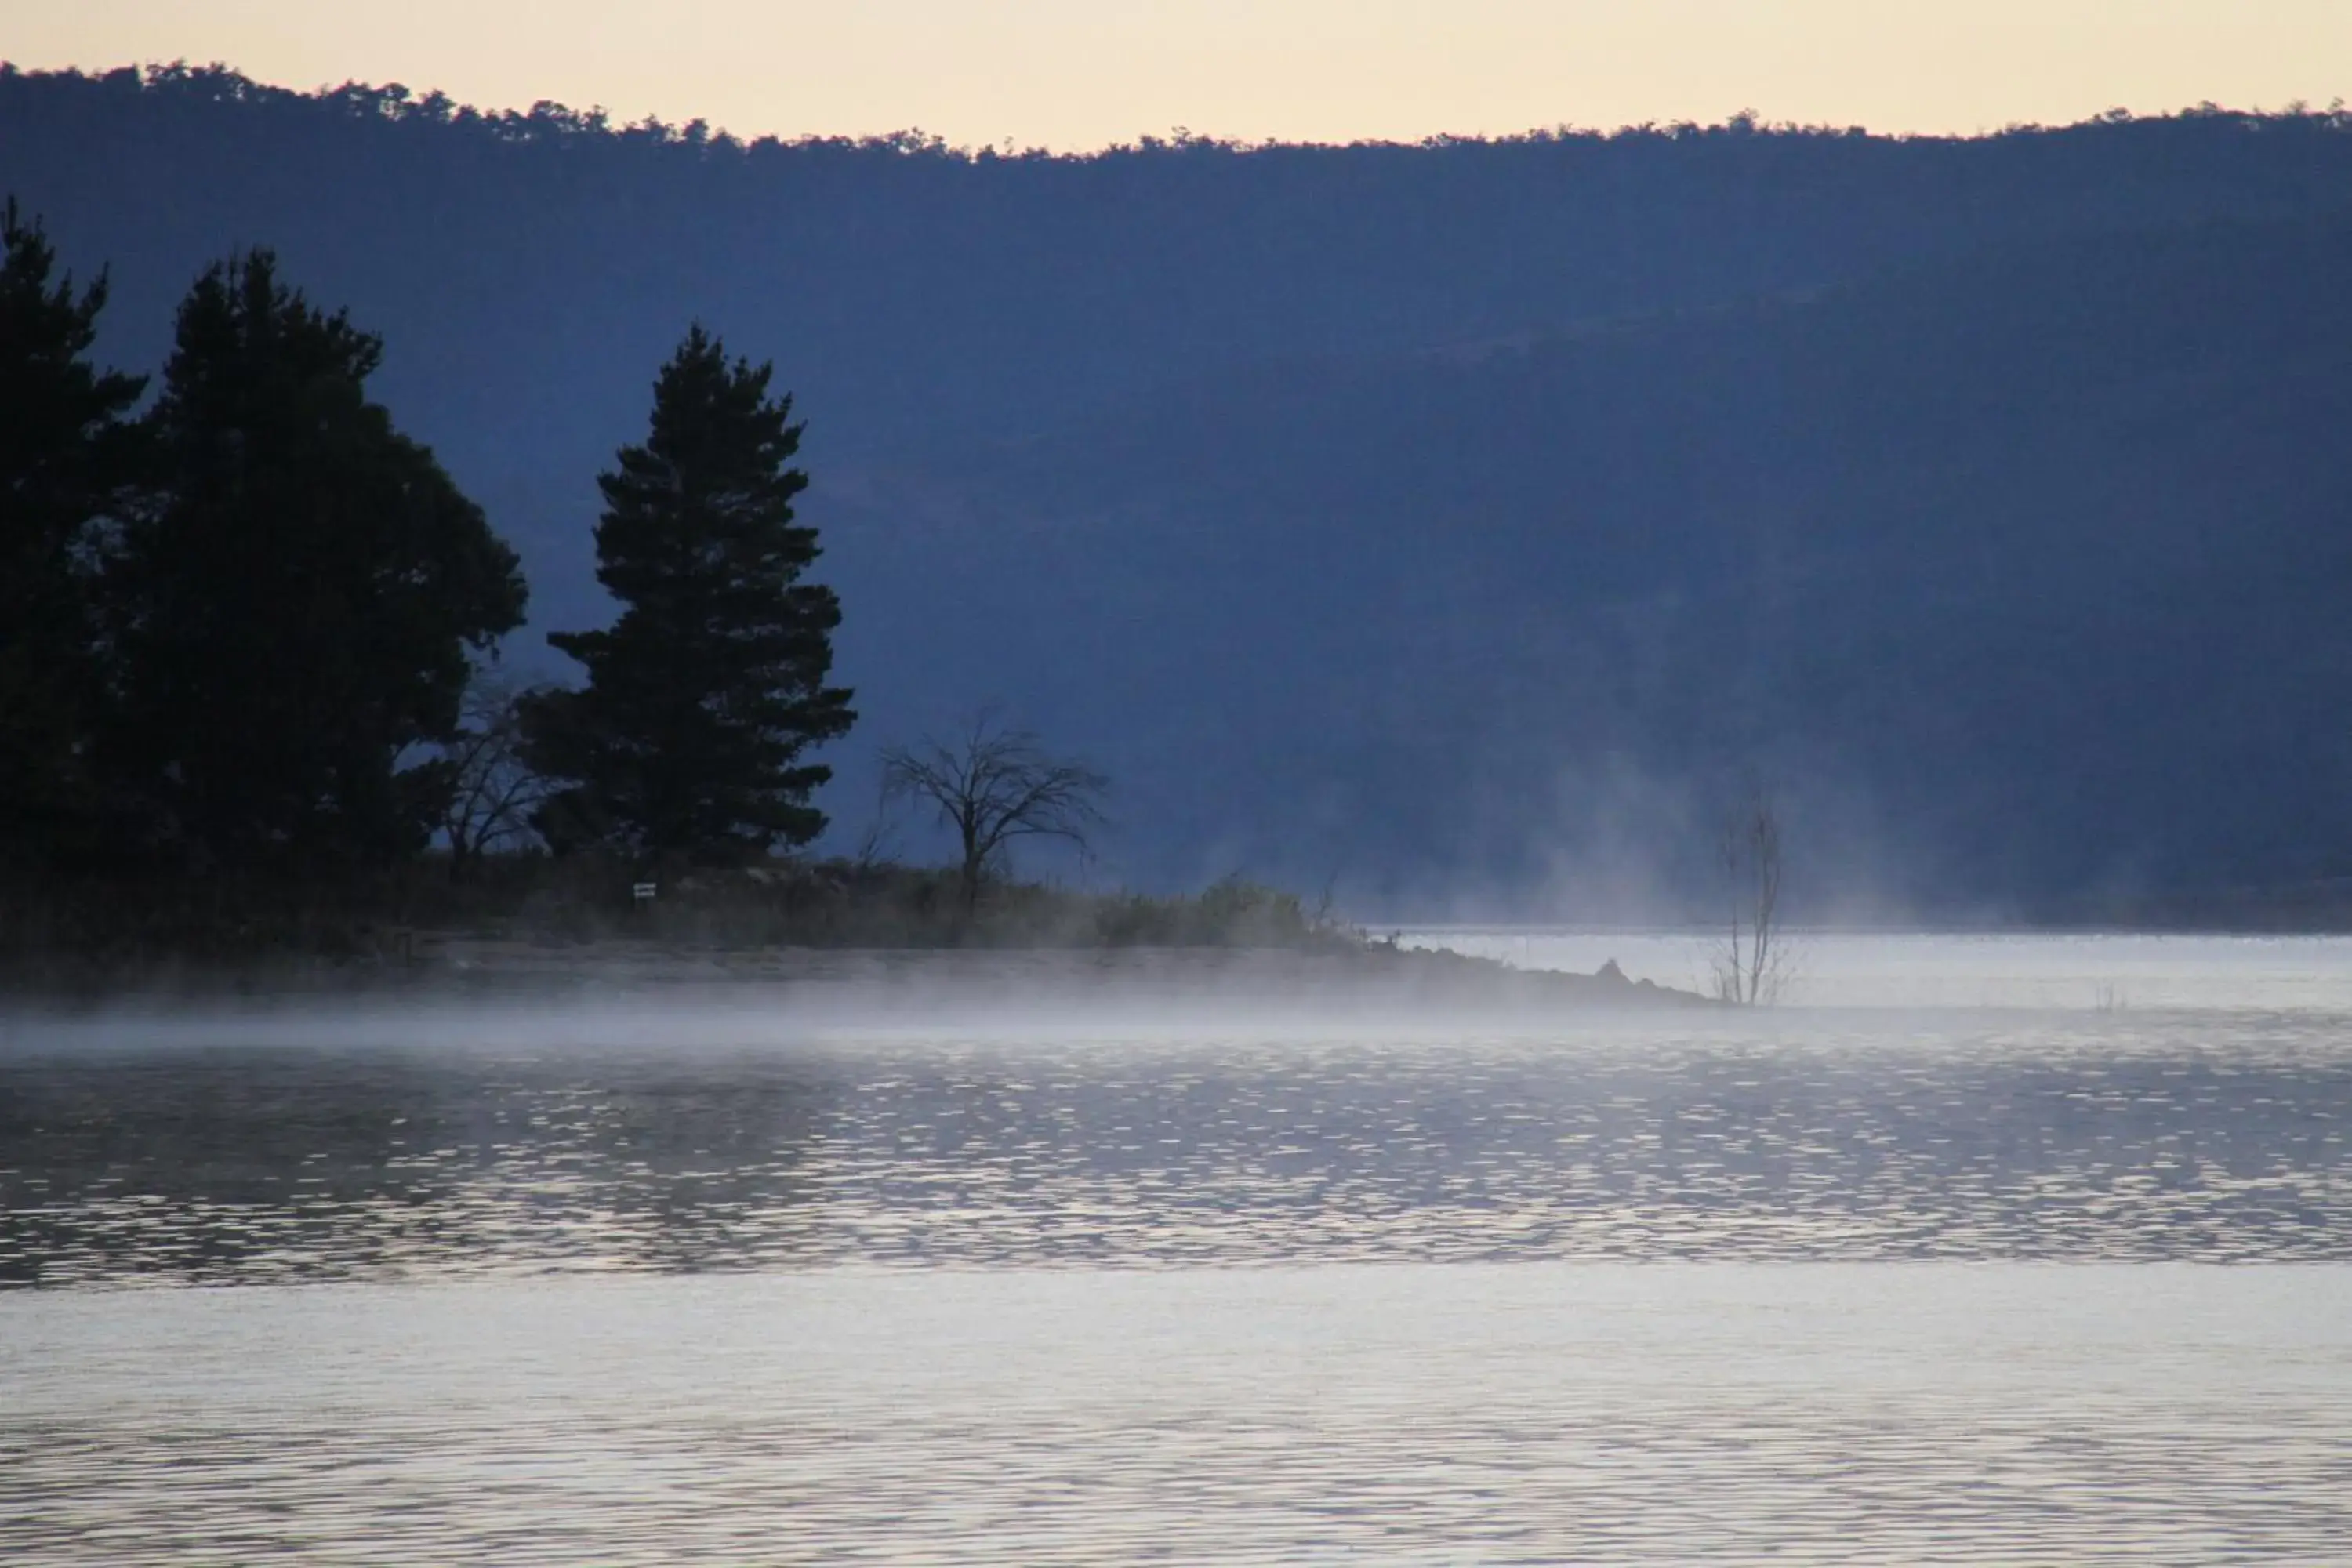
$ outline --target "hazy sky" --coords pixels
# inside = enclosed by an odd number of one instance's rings
[[[677,121],[701,117],[740,134],[880,132],[917,125],[956,142],[1088,147],[1174,128],[1255,139],[1340,140],[1683,119],[1715,121],[1747,107],[1769,119],[1964,133],[2019,121],[2068,121],[2116,105],[2149,112],[2200,102],[2269,108],[2352,95],[2352,0],[0,0],[0,56],[29,68],[218,59],[267,81],[306,88],[354,79],[437,89],[483,107],[524,106],[541,98]]]

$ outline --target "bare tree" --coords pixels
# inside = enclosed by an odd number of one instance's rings
[[[967,919],[976,910],[982,882],[1018,838],[1060,838],[1086,853],[1093,833],[1106,822],[1100,803],[1109,785],[1107,777],[1081,764],[1047,754],[1031,731],[1002,729],[985,712],[947,743],[927,737],[913,747],[891,747],[883,753],[883,789],[885,803],[904,800],[929,805],[957,837],[961,852],[959,889]]]
[[[1728,815],[1718,847],[1718,862],[1730,897],[1730,928],[1714,960],[1715,990],[1719,999],[1737,1005],[1764,1005],[1778,1000],[1788,980],[1788,952],[1779,910],[1783,865],[1783,832],[1777,799],[1771,789],[1760,781],[1751,781],[1740,804]]]
[[[452,787],[438,825],[450,847],[452,880],[462,880],[482,856],[528,841],[534,835],[530,817],[561,785],[535,773],[524,761],[520,708],[531,690],[479,667],[466,691],[458,734],[443,747],[443,760],[451,771]]]

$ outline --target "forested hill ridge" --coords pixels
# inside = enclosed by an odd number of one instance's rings
[[[593,623],[593,474],[640,423],[648,372],[695,319],[776,366],[809,421],[805,504],[845,608],[838,658],[875,739],[907,735],[993,699],[1119,780],[1118,862],[1144,881],[1244,871],[1419,909],[1460,892],[1469,911],[1616,906],[1703,863],[1709,792],[1751,770],[1780,779],[1793,816],[1792,879],[1958,907],[2045,907],[2095,891],[2300,881],[2352,869],[2352,117],[2193,113],[1946,141],[1728,125],[1338,149],[1157,142],[1083,157],[960,153],[921,139],[741,144],[696,129],[617,128],[562,110],[488,117],[394,89],[286,94],[218,71],[0,76],[0,186],[39,213],[76,270],[111,269],[101,356],[132,370],[157,363],[190,278],[235,245],[274,246],[290,277],[385,337],[376,391],[523,554],[535,628]],[[865,782],[845,756],[829,805],[854,832]]]

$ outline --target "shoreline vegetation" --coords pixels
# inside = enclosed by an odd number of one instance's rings
[[[1087,857],[1112,780],[986,708],[959,731],[883,747],[884,812],[928,817],[957,851],[942,868],[810,855],[829,821],[814,799],[858,714],[832,666],[841,601],[811,574],[824,551],[793,506],[807,486],[792,395],[696,321],[656,375],[646,431],[597,476],[596,566],[616,617],[604,626],[544,634],[582,672],[575,685],[515,685],[499,657],[529,604],[520,560],[478,508],[367,393],[383,342],[290,284],[268,248],[243,249],[205,268],[186,294],[158,385],[91,363],[107,276],[78,287],[40,224],[9,199],[0,209],[0,403],[40,416],[0,459],[0,994],[98,996],[325,991],[432,980],[531,984],[813,976],[812,953],[961,954],[865,968],[1070,981],[1084,964],[1037,964],[1049,952],[1129,955],[1092,968],[1126,983],[1276,993],[1404,979],[1413,990],[1539,1003],[1673,998],[1617,973],[1533,976],[1462,955],[1402,952],[1281,891],[1231,879],[1188,897],[1076,890],[1019,879],[1014,847],[1045,839]]]
[[[1626,978],[1611,964],[1597,975],[1521,969],[1447,951],[1411,950],[1375,937],[1290,893],[1229,878],[1194,895],[1152,896],[997,879],[968,908],[957,868],[840,860],[781,861],[757,868],[688,868],[646,884],[643,869],[610,859],[528,855],[481,860],[458,882],[439,856],[346,884],[241,881],[162,884],[92,881],[0,902],[0,995],[58,998],[509,992],[761,983],[943,986],[977,995],[1033,986],[1189,1001],[1276,995],[1343,1005],[1409,998],[1476,1006],[1706,1005],[1706,997]]]
[[[1628,978],[1608,964],[1597,974],[1522,968],[1441,948],[1407,948],[1284,890],[1230,877],[1192,895],[1095,890],[992,877],[969,909],[959,868],[844,858],[778,859],[761,867],[646,868],[614,858],[522,853],[479,857],[457,879],[439,851],[374,874],[340,879],[89,878],[0,892],[0,1000],[82,1002],[110,999],[526,994],[769,984],[949,990],[970,996],[1111,994],[1177,1003],[1282,996],[1339,1005],[1412,999],[1468,1007],[1719,1006],[1721,999]],[[2054,911],[2023,928],[2004,922],[1984,929],[2315,936],[2352,930],[2352,882],[2231,891],[2200,900],[2121,900]]]
[[[920,619],[884,595],[844,607],[814,524],[800,517],[802,418],[772,361],[734,353],[694,309],[654,378],[641,430],[616,420],[588,533],[604,599],[533,619],[521,556],[436,456],[372,395],[386,342],[331,300],[314,300],[264,244],[205,262],[173,313],[169,353],[144,374],[94,359],[110,289],[104,257],[68,268],[36,213],[0,193],[0,992],[341,985],[390,976],[797,975],[820,953],[958,953],[898,965],[1018,971],[1012,954],[1195,954],[1167,971],[1224,984],[1206,954],[1254,953],[1264,973],[1412,976],[1468,993],[1700,999],[1602,975],[1542,978],[1459,954],[1402,952],[1294,895],[1234,879],[1181,897],[1069,889],[1034,881],[1040,843],[1096,866],[1117,785],[1089,758],[1116,749],[1117,722],[1047,742],[991,701],[960,729],[910,736],[859,731],[861,700],[887,714],[953,684],[882,659],[836,671],[834,641],[845,616]],[[1720,911],[1726,937],[1710,1001],[1767,1005],[1779,994],[1782,824],[1766,763],[1756,756],[1706,874],[1686,867],[1675,895]],[[2013,906],[2053,929],[2352,929],[2352,881]],[[881,815],[856,858],[822,858],[834,763],[854,734],[881,763]],[[1182,762],[1216,790],[1215,771],[1281,783],[1279,764],[1211,749]],[[564,681],[530,683],[510,640],[528,632],[572,663]],[[950,854],[935,868],[882,857],[901,826]]]

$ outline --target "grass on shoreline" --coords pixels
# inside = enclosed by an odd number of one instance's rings
[[[1229,878],[1196,894],[1161,897],[997,880],[967,916],[952,870],[847,860],[786,862],[737,870],[683,869],[668,874],[601,858],[526,856],[480,860],[459,880],[437,856],[385,872],[334,879],[84,877],[0,889],[0,975],[34,981],[160,971],[249,970],[402,963],[427,937],[583,944],[613,940],[740,951],[783,948],[846,949],[1239,947],[1337,952],[1364,948],[1363,933],[1286,892]],[[635,899],[633,887],[649,879],[657,889],[650,901]]]

